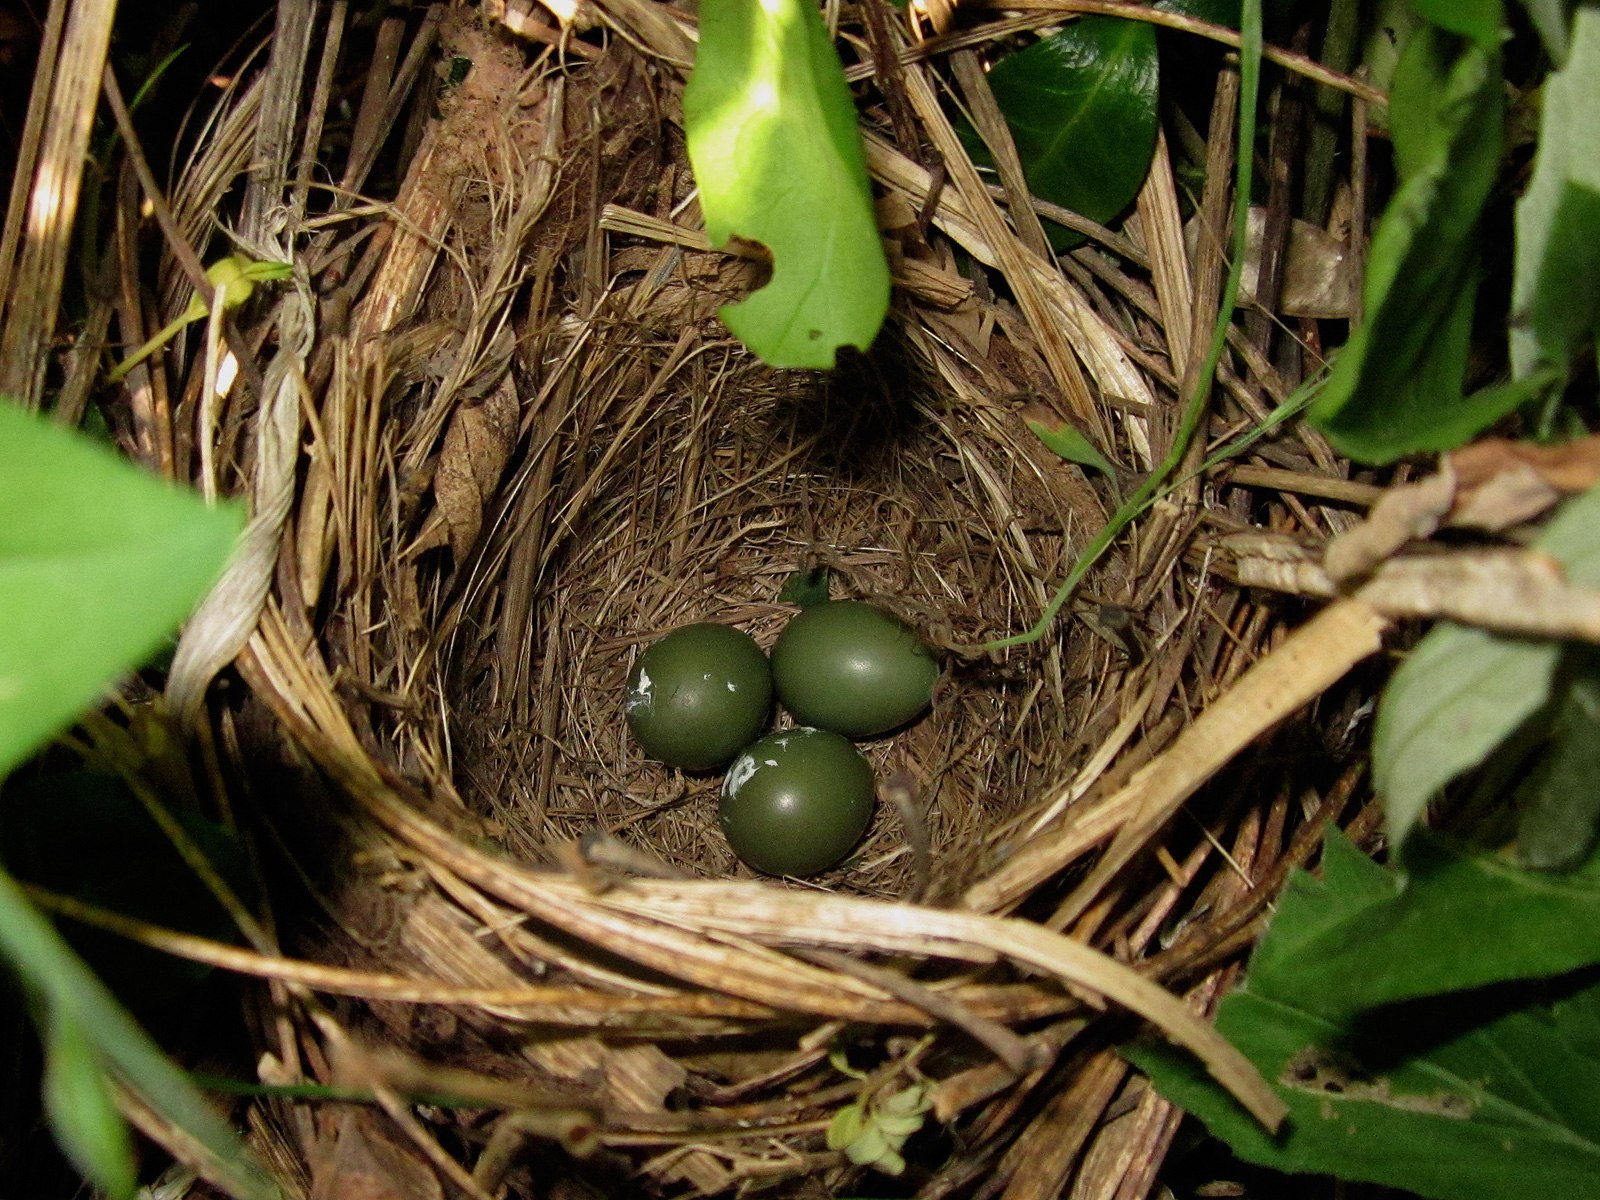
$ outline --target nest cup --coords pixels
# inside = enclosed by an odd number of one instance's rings
[[[979,647],[1031,627],[1117,497],[1044,448],[1023,419],[1056,403],[1048,353],[1013,305],[976,294],[944,241],[924,237],[916,195],[890,188],[881,205],[898,284],[892,318],[875,346],[828,373],[771,370],[731,341],[714,310],[759,283],[761,264],[698,244],[675,95],[657,61],[620,36],[587,60],[559,63],[463,16],[445,24],[443,52],[473,65],[415,145],[382,236],[321,243],[318,258],[361,284],[346,324],[324,334],[306,368],[320,400],[267,615],[239,666],[251,690],[286,734],[307,820],[278,827],[329,919],[307,955],[423,981],[450,1002],[430,1007],[374,991],[345,1015],[362,1038],[492,1082],[485,1107],[517,1110],[515,1128],[434,1113],[435,1164],[464,1189],[542,1191],[534,1179],[579,1155],[596,1187],[707,1194],[754,1186],[832,1195],[871,1184],[823,1133],[843,1107],[930,1081],[931,1131],[963,1122],[964,1154],[935,1136],[924,1159],[926,1187],[969,1185],[1005,1146],[1024,1158],[1059,1139],[1058,1097],[1101,1108],[1121,1094],[1146,1117],[1115,1137],[1159,1154],[1175,1127],[1100,1044],[1076,1046],[1088,1010],[1048,929],[991,919],[1020,909],[1050,922],[1069,886],[1057,865],[979,893],[1086,790],[1150,759],[1270,634],[1274,620],[1184,561],[1196,520],[1173,504],[1102,560],[1077,595],[1089,615],[1137,611],[1150,636],[1064,615],[1037,642],[990,654]],[[627,671],[650,640],[695,620],[734,624],[769,649],[796,606],[783,598],[791,576],[825,571],[834,597],[870,600],[913,625],[945,666],[930,713],[865,745],[880,795],[870,830],[845,863],[804,884],[752,877],[716,829],[717,775],[684,774],[647,759],[630,737],[622,708]],[[1192,903],[1221,913],[1238,895],[1192,830],[1193,868],[1151,869],[1082,926],[1137,954]],[[1126,461],[1153,465],[1152,434],[1129,406],[1106,420]],[[1180,965],[1192,973],[1217,962],[1192,938]],[[1115,823],[1085,831],[1080,853],[1104,842]],[[461,1093],[459,1073],[424,1091]],[[889,911],[850,899],[915,901]]]
[[[863,746],[887,792],[868,835],[846,864],[816,882],[872,896],[951,895],[983,868],[989,834],[1051,778],[1075,743],[1088,655],[1053,638],[1002,663],[969,648],[1019,628],[1037,612],[1086,518],[1051,480],[1068,472],[1018,444],[1015,406],[979,399],[953,400],[899,332],[871,355],[828,377],[763,368],[705,321],[700,352],[669,362],[676,345],[640,344],[637,329],[611,325],[594,340],[596,361],[626,360],[624,374],[572,432],[538,451],[552,458],[546,550],[515,659],[457,668],[462,690],[451,697],[465,780],[497,780],[498,787],[464,787],[469,805],[494,819],[497,839],[523,857],[549,860],[556,844],[604,833],[654,857],[674,873],[721,878],[746,876],[716,826],[717,775],[688,775],[649,760],[630,737],[620,708],[626,674],[645,645],[679,625],[710,619],[743,628],[767,650],[797,607],[782,596],[793,576],[821,574],[839,597],[863,598],[897,614],[942,652],[946,668],[931,713]]]

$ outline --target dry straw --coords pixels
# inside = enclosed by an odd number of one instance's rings
[[[827,376],[767,370],[726,337],[714,309],[758,281],[760,261],[708,249],[682,149],[680,94],[695,28],[685,11],[644,0],[605,0],[561,17],[516,2],[388,14],[358,36],[345,5],[283,0],[273,34],[241,67],[169,190],[131,159],[106,260],[120,277],[91,322],[131,345],[186,305],[198,265],[230,250],[295,263],[293,281],[211,339],[130,372],[118,409],[131,450],[155,470],[249,498],[253,523],[228,576],[185,631],[167,700],[206,751],[211,789],[280,881],[243,949],[164,931],[57,897],[47,903],[167,950],[268,982],[254,997],[263,1082],[351,1087],[374,1096],[386,1118],[278,1097],[252,1103],[248,1128],[293,1193],[335,1196],[381,1176],[394,1194],[538,1195],[571,1189],[846,1194],[875,1186],[822,1136],[841,1107],[927,1085],[930,1136],[911,1150],[917,1194],[1144,1196],[1177,1118],[1109,1049],[1143,1020],[1192,1052],[1267,1125],[1284,1111],[1270,1087],[1204,1022],[1292,866],[1313,854],[1322,822],[1353,816],[1359,777],[1323,748],[1238,756],[1377,650],[1386,618],[1358,594],[1285,636],[1279,616],[1212,568],[1215,534],[1327,535],[1370,498],[1313,435],[1288,431],[1257,442],[1236,476],[1190,474],[1104,561],[1045,639],[995,656],[973,648],[1029,627],[1116,501],[1111,485],[1053,457],[1028,433],[1024,415],[1076,419],[1135,476],[1165,458],[1217,312],[1231,199],[1234,74],[1220,71],[1202,192],[1187,230],[1166,139],[1126,227],[1114,234],[1029,198],[976,55],[1018,29],[1132,5],[1015,5],[937,37],[888,7],[829,6],[875,96],[864,131],[897,289],[892,321],[874,350]],[[948,664],[931,716],[871,747],[884,801],[862,847],[842,868],[805,883],[754,879],[718,839],[714,780],[680,776],[642,758],[619,719],[622,679],[644,642],[690,619],[728,620],[769,645],[792,609],[778,598],[791,573],[823,568],[839,594],[869,598],[913,622]],[[1265,321],[1234,331],[1201,444],[1246,431],[1289,395],[1311,359]],[[39,324],[6,325],[19,394],[40,396]],[[161,277],[137,274],[140,186],[164,230]],[[54,297],[57,256],[30,249],[8,294]],[[979,175],[950,122],[965,110],[996,151],[998,181]],[[1039,212],[1085,228],[1091,243],[1058,260],[1043,241]],[[206,399],[226,347],[245,364],[226,400]],[[77,80],[38,84],[86,112]],[[57,126],[45,162],[83,152]],[[70,42],[93,6],[61,3]]]

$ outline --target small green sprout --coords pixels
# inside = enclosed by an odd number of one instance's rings
[[[906,1162],[901,1152],[907,1140],[921,1128],[932,1105],[927,1084],[919,1083],[885,1096],[875,1097],[864,1096],[838,1112],[829,1125],[825,1141],[829,1149],[843,1150],[851,1162],[870,1167],[889,1175],[898,1176],[905,1170]]]
[[[239,255],[228,255],[206,269],[206,278],[220,297],[223,311],[229,311],[242,305],[252,294],[257,283],[281,280],[290,276],[293,264],[273,261],[252,261]],[[186,326],[207,316],[210,310],[204,298],[197,292],[186,310],[112,370],[107,377],[107,383],[116,383],[141,362],[167,343]]]

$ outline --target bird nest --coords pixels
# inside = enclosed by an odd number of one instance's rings
[[[286,950],[254,967],[279,983],[261,1026],[266,1080],[362,1087],[386,1110],[310,1118],[295,1098],[257,1101],[251,1128],[287,1172],[334,1196],[368,1169],[477,1196],[602,1192],[848,1194],[901,1158],[918,1194],[1144,1194],[1176,1127],[1176,1115],[1110,1049],[1135,1015],[1192,1050],[1265,1121],[1279,1112],[1270,1089],[1202,1023],[1290,867],[1314,849],[1318,817],[1344,815],[1359,774],[1303,727],[1228,762],[1316,691],[1239,682],[1280,636],[1282,617],[1214,570],[1209,535],[1260,527],[1324,531],[1344,514],[1278,493],[1283,480],[1339,476],[1325,445],[1288,425],[1254,445],[1255,485],[1193,457],[1032,642],[1021,642],[1134,480],[1170,454],[1214,317],[1229,204],[1232,74],[1220,73],[1209,178],[1186,240],[1165,143],[1126,228],[1056,262],[1033,249],[1013,209],[971,169],[941,101],[941,58],[901,44],[901,68],[875,74],[865,135],[896,287],[892,318],[875,346],[826,374],[769,369],[729,338],[715,309],[760,282],[760,258],[711,251],[701,231],[679,122],[689,25],[674,8],[606,0],[583,37],[513,5],[386,27],[388,87],[368,85],[337,187],[324,191],[281,147],[319,144],[339,44],[279,30],[272,61],[242,75],[172,200],[197,243],[256,137],[283,157],[254,165],[235,231],[247,251],[297,264],[293,282],[242,326],[244,347],[273,346],[220,412],[177,398],[221,440],[217,485],[251,495],[255,521],[222,603],[201,611],[174,666],[171,697],[251,783],[264,847],[293,870],[273,897]],[[867,743],[880,799],[868,835],[844,863],[809,881],[757,878],[734,857],[716,827],[717,780],[652,763],[629,738],[621,706],[626,671],[650,639],[691,620],[730,622],[769,647],[791,613],[795,578],[890,609],[916,628],[944,668],[930,712],[907,729]],[[1209,434],[1218,443],[1258,422],[1291,388],[1241,329],[1213,395]],[[1047,450],[1030,425],[1088,428],[1127,470],[1093,476]],[[246,685],[242,698],[206,689],[230,661]]]

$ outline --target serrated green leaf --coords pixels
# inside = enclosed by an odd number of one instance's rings
[[[1273,934],[1251,965],[1250,983],[1262,993],[1336,1022],[1349,1022],[1356,1014],[1391,1004],[1513,980],[1556,976],[1600,961],[1600,861],[1564,875],[1522,869],[1498,856],[1463,846],[1424,829],[1408,840],[1403,859],[1405,876],[1383,870],[1390,893],[1379,897],[1376,890],[1358,897],[1330,877],[1318,885],[1302,884],[1293,892],[1298,906],[1315,897],[1315,906],[1290,909],[1274,922]]]
[[[887,314],[890,278],[876,219],[853,101],[817,7],[806,0],[708,0],[700,6],[700,40],[694,69],[683,94],[687,144],[710,240],[719,247],[735,235],[765,244],[774,258],[770,282],[745,300],[719,310],[729,329],[770,366],[832,368],[839,345],[869,346]]]
[[[1456,776],[1480,763],[1548,701],[1562,649],[1558,643],[1507,637],[1444,623],[1428,633],[1390,679],[1378,705],[1373,746],[1374,782],[1385,809],[1390,838],[1401,845],[1432,797]],[[1600,587],[1600,542],[1592,534],[1600,520],[1600,489],[1594,489],[1565,503],[1533,544],[1559,560],[1571,582]]]
[[[4,774],[99,697],[108,682],[155,651],[221,569],[242,522],[235,507],[208,508],[197,497],[156,480],[82,438],[0,399],[0,682],[0,773]]]
[[[1352,1048],[1347,1029],[1247,987],[1223,999],[1216,1026],[1273,1080],[1292,1113],[1280,1138],[1269,1136],[1194,1064],[1169,1046],[1143,1045],[1127,1053],[1166,1096],[1199,1118],[1242,1159],[1281,1171],[1324,1173],[1406,1189],[1437,1200],[1567,1200],[1592,1194],[1600,1172],[1600,989],[1593,988],[1552,1005],[1515,1009],[1463,1027],[1467,1004],[1455,998],[1393,1020],[1380,1044]]]
[[[1434,839],[1418,839],[1409,881],[1368,861],[1336,831],[1329,836],[1321,880],[1296,872],[1252,961],[1243,987],[1223,1000],[1215,1024],[1269,1078],[1292,1111],[1286,1130],[1277,1139],[1266,1134],[1189,1058],[1167,1046],[1143,1045],[1128,1053],[1165,1095],[1198,1116],[1242,1158],[1288,1172],[1322,1172],[1399,1187],[1442,1200],[1559,1200],[1585,1194],[1600,1170],[1600,988],[1545,1006],[1541,992],[1464,992],[1354,1015],[1351,999],[1372,999],[1371,973],[1453,970],[1452,955],[1477,953],[1486,942],[1539,940],[1464,911],[1462,880],[1447,877],[1456,865],[1479,871],[1486,863]],[[1440,940],[1425,949],[1405,945],[1379,927],[1426,882],[1413,928]],[[1590,916],[1570,923],[1569,945],[1576,945],[1595,927]],[[1439,870],[1426,857],[1438,851],[1447,861]]]
[[[1501,0],[1413,0],[1417,12],[1424,19],[1449,32],[1471,39],[1487,50],[1493,50],[1499,43],[1503,16]]]
[[[1544,88],[1539,145],[1531,180],[1516,208],[1516,243],[1510,345],[1513,372],[1519,379],[1549,368],[1564,376],[1573,360],[1593,350],[1600,327],[1600,10],[1584,6],[1574,17],[1567,65],[1550,76]]]
[[[1424,25],[1411,35],[1397,66],[1388,112],[1401,185],[1378,224],[1369,249],[1364,304],[1367,316],[1336,357],[1328,380],[1310,414],[1344,453],[1367,462],[1387,462],[1410,452],[1453,448],[1530,397],[1528,389],[1498,388],[1461,396],[1479,272],[1478,221],[1497,173],[1503,136],[1503,84],[1498,51],[1464,42]]]
[[[997,62],[988,75],[989,85],[1011,131],[1028,185],[1035,195],[1100,222],[1109,220],[1131,203],[1148,172],[1155,145],[1159,77],[1154,28],[1145,22],[1090,15]],[[1051,239],[1058,250],[1082,241],[1081,236],[1060,229]]]
[[[71,1015],[57,1006],[47,1019],[43,1092],[46,1110],[55,1138],[65,1154],[88,1179],[115,1200],[129,1200],[136,1191],[136,1167],[131,1136],[111,1094],[110,1087],[92,1045]]]

